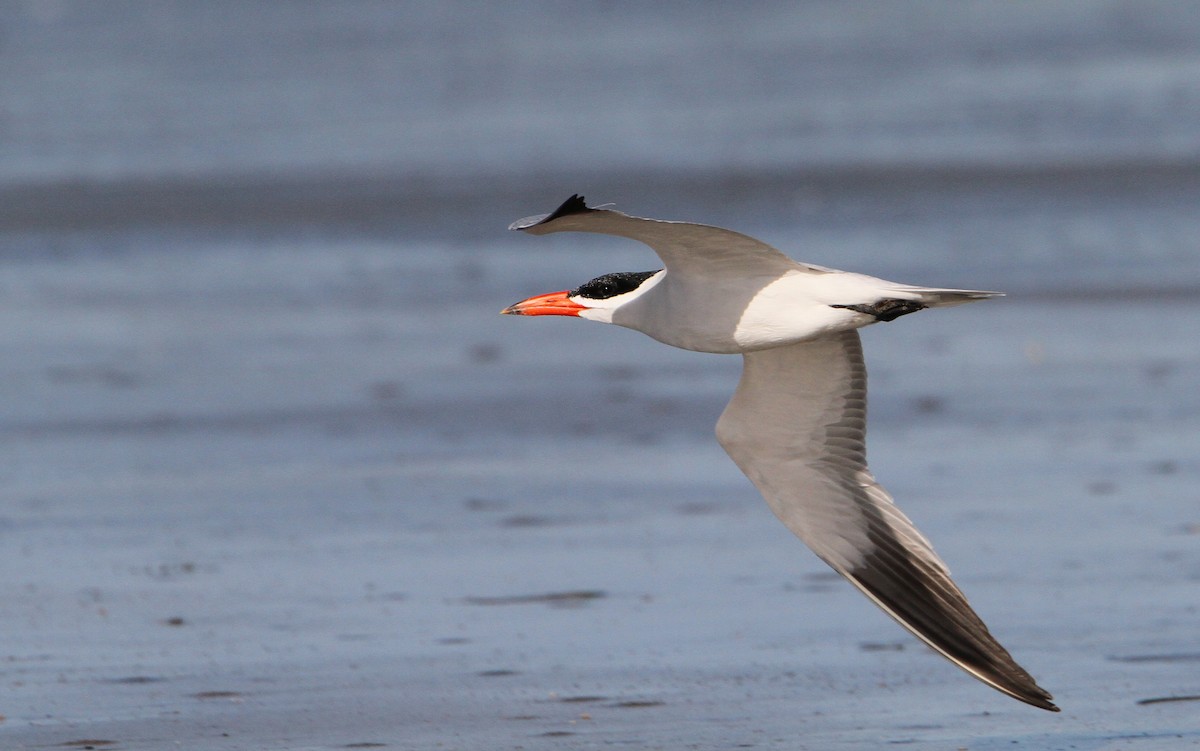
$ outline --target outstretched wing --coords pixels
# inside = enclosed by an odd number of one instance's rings
[[[866,374],[857,330],[817,340],[744,354],[744,375],[717,426],[718,441],[760,491],[778,517],[819,556],[913,634],[976,678],[1015,698],[1046,710],[1058,711],[1051,698],[990,634],[931,546],[868,471],[865,452]]]
[[[662,260],[670,273],[712,273],[727,269],[745,276],[767,274],[775,276],[788,271],[806,271],[826,274],[829,270],[796,262],[774,248],[754,238],[729,230],[708,225],[633,217],[614,210],[589,208],[581,195],[573,195],[552,213],[523,218],[510,225],[509,230],[521,230],[537,235],[559,232],[587,232],[620,236],[639,241],[649,246]]]

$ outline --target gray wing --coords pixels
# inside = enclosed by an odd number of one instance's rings
[[[573,195],[552,213],[523,218],[510,225],[509,230],[519,230],[538,235],[559,232],[586,232],[620,236],[643,242],[657,254],[670,272],[679,273],[689,272],[712,273],[727,269],[744,276],[763,275],[777,276],[788,271],[805,271],[813,273],[828,273],[828,269],[796,262],[771,246],[753,238],[733,231],[708,225],[633,217],[614,210],[589,208],[581,196]]]
[[[1015,698],[1046,710],[1058,711],[1051,698],[990,634],[931,546],[868,471],[865,452],[866,374],[857,330],[808,342],[745,354],[742,380],[717,425],[718,440],[762,494],[778,517],[818,555],[909,631],[976,678]]]

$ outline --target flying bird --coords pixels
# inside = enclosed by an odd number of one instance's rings
[[[1051,697],[990,633],[951,578],[945,563],[869,471],[865,449],[867,381],[858,328],[930,308],[945,307],[1001,296],[998,292],[913,286],[798,262],[755,238],[715,226],[635,217],[613,210],[588,207],[582,197],[574,194],[553,212],[517,220],[508,228],[536,235],[564,232],[600,233],[641,241],[657,254],[665,268],[654,271],[609,273],[569,290],[533,296],[504,309],[503,314],[572,316],[632,328],[668,345],[700,352],[743,355],[742,378],[716,426],[717,441],[757,488],[779,519],[823,560],[911,633],[974,677],[1013,698],[1049,711],[1059,711]]]

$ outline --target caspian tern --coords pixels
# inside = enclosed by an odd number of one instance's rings
[[[575,316],[638,330],[668,345],[701,352],[743,354],[744,367],[740,382],[716,426],[717,439],[784,524],[828,564],[910,632],[971,675],[1011,697],[1046,710],[1058,711],[1051,698],[993,637],[952,580],[945,564],[870,472],[865,454],[866,372],[857,328],[933,307],[945,307],[1000,296],[998,292],[918,287],[797,262],[765,243],[730,230],[700,224],[640,218],[589,206],[576,194],[551,213],[521,219],[509,227],[529,233],[584,232],[621,236],[646,243],[660,258],[665,270],[605,274],[574,289],[533,296],[502,311],[506,314]]]

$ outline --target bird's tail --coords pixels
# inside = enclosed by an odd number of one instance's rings
[[[974,290],[909,287],[905,286],[900,290],[913,296],[926,307],[948,307],[985,299],[1005,296],[1003,292]]]

